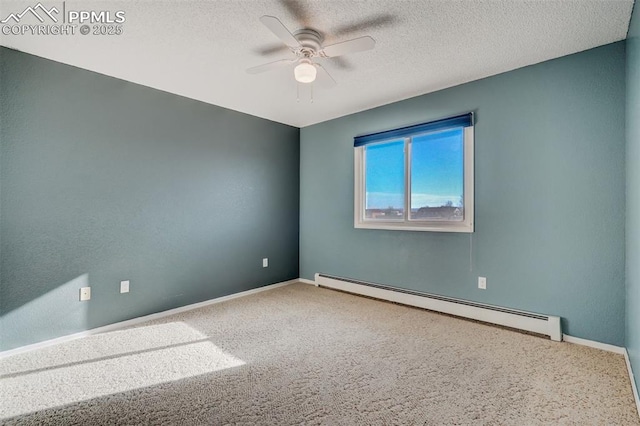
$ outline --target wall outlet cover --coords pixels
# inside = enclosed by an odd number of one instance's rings
[[[91,296],[91,288],[89,287],[84,287],[80,288],[80,301],[86,301],[90,300]]]
[[[130,282],[129,280],[125,280],[120,282],[120,293],[128,293],[129,291]]]
[[[478,277],[478,288],[481,289],[486,289],[487,281],[486,277]]]

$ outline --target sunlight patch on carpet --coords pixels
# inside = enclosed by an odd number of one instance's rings
[[[0,406],[0,418],[6,418],[104,396],[124,392],[244,365],[245,362],[227,353],[208,340],[206,336],[180,321],[163,324],[140,327],[101,334],[67,344],[64,351],[59,346],[50,348],[56,350],[35,352],[13,357],[0,361],[0,392],[2,399]]]

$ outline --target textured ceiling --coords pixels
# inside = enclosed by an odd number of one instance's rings
[[[122,35],[102,36],[0,35],[0,45],[140,84],[279,122],[301,127],[602,45],[625,39],[634,0],[431,0],[351,0],[294,1],[288,0],[132,1],[65,1],[65,10],[126,11]],[[292,67],[255,75],[246,74],[245,69],[271,61],[294,57],[258,19],[263,15],[275,15],[292,31],[304,27],[316,29],[325,35],[325,45],[366,35],[373,37],[377,43],[375,49],[346,56],[341,59],[323,59],[319,60],[338,83],[331,90],[314,86],[312,104],[309,84],[300,86],[299,103]],[[0,1],[0,20],[38,1]],[[64,2],[41,0],[44,6],[62,8]],[[33,17],[25,16],[21,23],[37,24]]]

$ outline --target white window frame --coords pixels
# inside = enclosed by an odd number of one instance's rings
[[[473,233],[474,229],[474,125],[463,128],[463,164],[464,181],[463,185],[464,217],[463,221],[436,221],[414,220],[410,219],[411,195],[411,153],[412,137],[418,136],[418,133],[404,138],[392,138],[386,141],[375,142],[381,144],[400,139],[405,139],[405,195],[404,218],[393,220],[366,220],[365,215],[365,198],[366,194],[365,185],[365,151],[366,145],[354,148],[355,153],[354,158],[354,227],[364,229],[394,230],[415,231],[444,232]]]

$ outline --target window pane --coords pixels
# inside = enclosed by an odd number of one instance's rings
[[[365,220],[404,220],[404,207],[405,203],[404,194],[405,175],[404,158],[404,139],[391,142],[365,146]]]
[[[463,128],[450,130],[417,136],[412,139],[411,156],[411,210],[410,219],[416,220],[443,221],[462,221],[464,217],[464,159]]]

